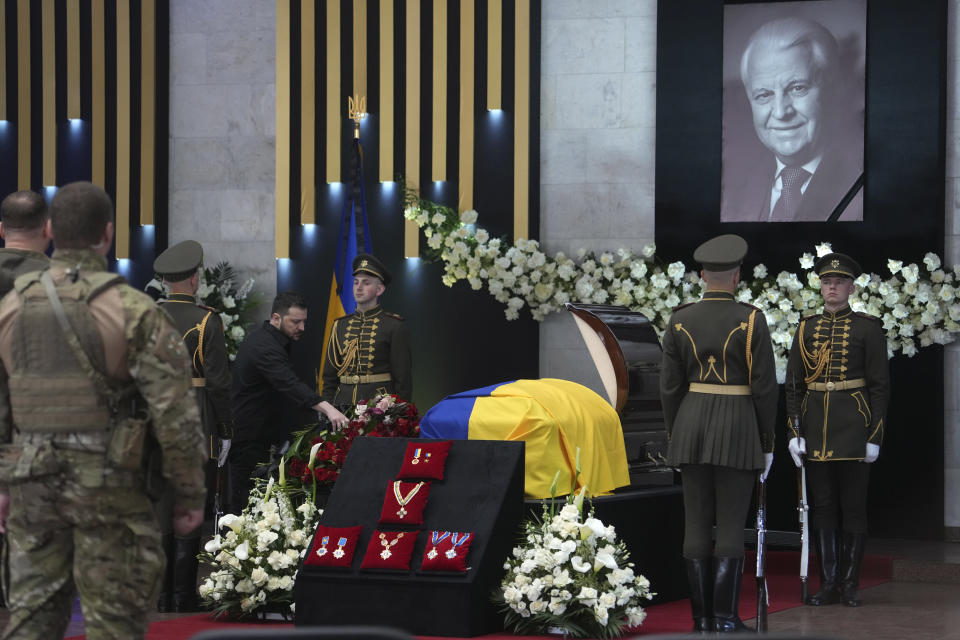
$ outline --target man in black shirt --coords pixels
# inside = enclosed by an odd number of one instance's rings
[[[240,513],[247,503],[252,474],[256,466],[269,460],[271,446],[280,447],[288,437],[287,425],[281,419],[287,408],[311,409],[324,414],[336,429],[342,428],[348,419],[330,403],[322,400],[316,390],[303,382],[295,373],[290,358],[291,343],[299,340],[304,331],[307,314],[306,303],[298,293],[285,292],[277,295],[273,303],[270,319],[249,334],[240,346],[235,364],[233,380],[234,418],[234,437],[229,456],[231,493],[230,513]]]

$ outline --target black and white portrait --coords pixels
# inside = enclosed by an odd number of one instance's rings
[[[864,121],[866,13],[865,0],[826,0],[810,2],[755,3],[728,5],[724,7],[723,114],[721,222],[863,221]]]

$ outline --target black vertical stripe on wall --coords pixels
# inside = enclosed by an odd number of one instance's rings
[[[41,7],[39,2],[30,2],[30,46],[31,66],[30,70],[31,122],[30,188],[37,191],[44,186],[42,172],[43,164],[42,160],[43,138],[43,107],[42,22]]]
[[[529,238],[539,238],[540,218],[540,190],[539,186],[540,148],[540,91],[541,31],[539,27],[541,20],[541,3],[537,0],[532,0],[530,4],[530,79],[529,150]]]
[[[6,27],[5,67],[0,71],[4,74],[0,81],[5,83],[6,95],[6,122],[0,123],[0,197],[4,197],[8,194],[17,190],[18,145],[17,136],[18,109],[17,98],[17,71],[16,2],[9,0],[1,0],[0,11],[3,11]]]
[[[460,111],[459,107],[460,91],[460,2],[447,2],[447,93],[446,97],[447,111],[446,181],[457,186],[454,192],[454,207],[458,205],[459,176],[459,123]]]
[[[168,0],[157,0],[156,9],[156,59],[157,63],[156,82],[156,134],[155,155],[156,185],[155,196],[156,200],[155,219],[154,252],[157,256],[168,245],[169,225],[169,137],[170,23],[169,17],[170,9]]]
[[[367,67],[366,71],[367,79],[367,112],[373,114],[382,114],[379,81],[379,57],[382,44],[380,40],[380,13],[378,0],[369,0],[367,7]],[[371,165],[375,170],[379,165]],[[373,134],[379,136],[378,131]]]

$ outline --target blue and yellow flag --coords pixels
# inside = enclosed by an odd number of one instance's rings
[[[346,192],[340,222],[339,234],[324,330],[323,349],[321,355],[321,371],[326,360],[327,349],[333,324],[337,319],[355,311],[356,305],[352,290],[352,263],[359,252],[372,253],[372,246],[367,218],[363,178],[363,154],[359,138],[353,137],[350,178],[345,184]],[[322,376],[318,376],[318,391],[322,393]]]
[[[557,471],[561,470],[556,495],[563,495],[584,485],[591,495],[600,495],[630,483],[622,429],[618,414],[609,403],[587,387],[565,380],[549,379],[523,380],[501,383],[448,396],[428,411],[420,421],[421,438],[525,441],[525,492],[528,498],[550,498],[550,488]],[[581,456],[581,472],[577,487],[572,487],[576,472],[577,449]]]

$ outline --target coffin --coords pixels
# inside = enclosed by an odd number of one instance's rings
[[[659,376],[662,352],[659,339],[649,319],[641,313],[621,306],[595,305],[567,303],[566,308],[570,311],[585,342],[592,361],[600,376],[606,398],[620,416],[626,449],[631,486],[674,484],[676,480],[672,468],[666,466],[667,436],[659,394]]]

